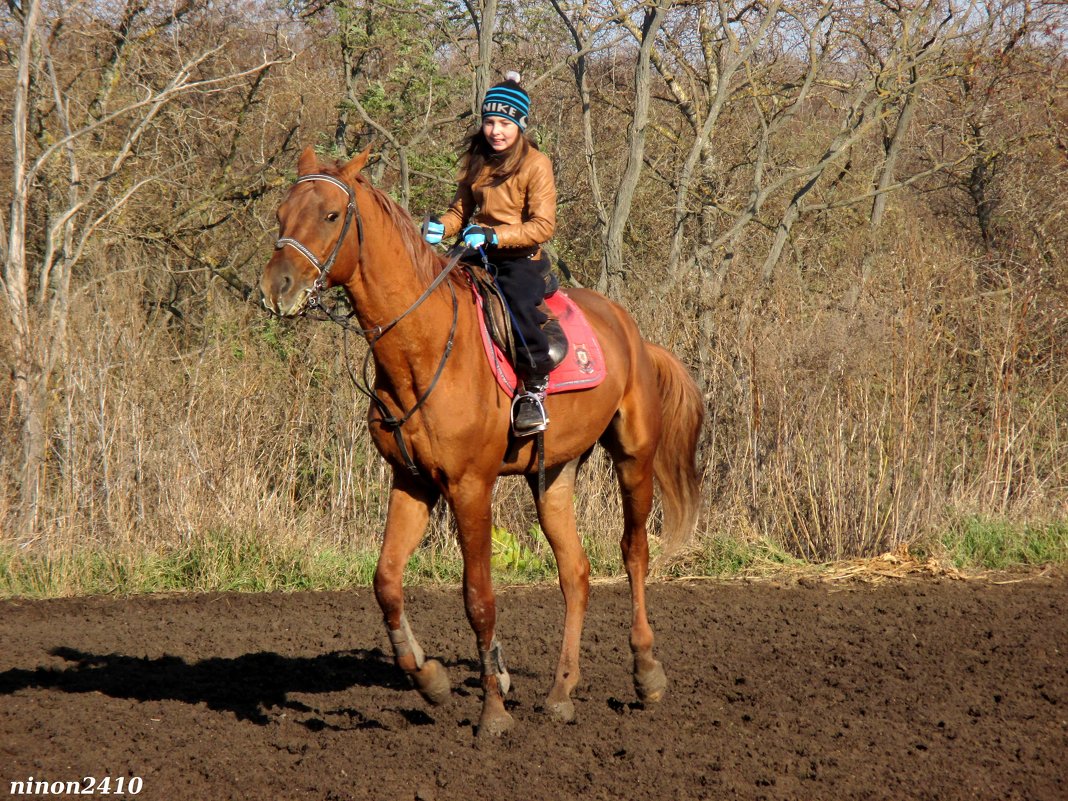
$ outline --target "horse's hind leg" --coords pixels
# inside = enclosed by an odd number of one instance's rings
[[[562,647],[554,682],[547,699],[547,711],[556,720],[568,722],[574,719],[575,709],[570,696],[580,679],[579,656],[581,635],[589,597],[589,576],[590,566],[577,531],[574,513],[573,494],[578,464],[577,460],[550,472],[544,495],[538,499],[536,489],[537,477],[527,477],[534,492],[540,523],[556,559],[560,586],[565,600],[565,620]]]
[[[409,677],[422,696],[433,705],[443,703],[449,697],[450,687],[447,671],[436,659],[426,659],[423,651],[411,630],[404,612],[403,573],[409,559],[422,538],[432,509],[438,497],[437,490],[419,483],[404,474],[395,473],[390,495],[385,532],[374,579],[374,590],[382,611],[394,652],[395,662]]]
[[[632,395],[626,398],[611,426],[601,441],[612,456],[621,490],[624,522],[621,550],[630,585],[632,600],[632,621],[630,644],[634,660],[633,673],[635,687],[640,700],[646,703],[659,701],[666,689],[667,681],[662,665],[653,657],[654,634],[647,618],[645,584],[648,571],[649,553],[647,533],[647,520],[651,510],[653,495],[653,460],[659,437],[658,418],[652,418],[641,411],[658,407],[640,403]]]

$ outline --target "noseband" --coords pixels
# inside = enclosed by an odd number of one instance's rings
[[[314,181],[322,181],[330,183],[343,190],[348,197],[342,229],[327,259],[323,262],[306,246],[292,237],[280,237],[275,244],[275,249],[280,250],[288,244],[304,256],[320,272],[310,288],[306,290],[309,296],[308,301],[308,308],[321,308],[320,295],[325,288],[328,276],[337,258],[352,221],[354,217],[357,225],[358,244],[361,251],[364,238],[362,221],[354,192],[350,186],[336,177],[326,174],[316,173],[299,177],[295,184]]]

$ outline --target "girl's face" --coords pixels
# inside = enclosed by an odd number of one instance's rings
[[[520,130],[517,124],[506,118],[491,116],[483,120],[482,127],[482,132],[485,138],[495,152],[502,152],[508,150],[515,143],[518,138]]]

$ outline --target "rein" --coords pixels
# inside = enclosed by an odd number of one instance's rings
[[[353,219],[356,220],[359,249],[357,259],[361,256],[364,237],[362,219],[353,189],[342,181],[328,174],[316,173],[300,177],[296,182],[322,181],[330,183],[345,191],[348,199],[343,225],[339,236],[326,260],[321,262],[310,249],[292,237],[280,237],[274,245],[277,250],[289,245],[305,257],[320,273],[307,292],[308,299],[305,311],[320,311],[326,316],[312,319],[329,320],[341,326],[345,335],[344,339],[346,366],[354,386],[374,403],[380,414],[383,427],[392,432],[406,467],[414,475],[419,475],[419,468],[414,462],[400,429],[424,404],[438,383],[454,346],[459,314],[459,303],[455,289],[450,282],[449,287],[452,303],[452,319],[448,337],[443,353],[428,387],[411,408],[400,416],[393,415],[384,401],[373,388],[370,373],[375,346],[380,340],[433,294],[455,269],[463,253],[462,249],[457,249],[445,266],[418,298],[403,312],[387,324],[366,329],[350,324],[355,311],[343,316],[323,303],[322,293]],[[368,349],[364,357],[360,378],[356,376],[349,365],[347,335],[351,330],[368,339]]]
[[[454,286],[449,283],[452,306],[452,318],[448,338],[434,375],[428,387],[411,408],[400,417],[392,415],[384,401],[375,391],[370,381],[370,368],[375,345],[392,329],[427,299],[443,283],[459,262],[462,253],[458,251],[415,302],[396,318],[385,326],[377,326],[371,329],[360,329],[347,324],[343,326],[345,333],[344,339],[347,369],[355,387],[378,407],[383,427],[392,432],[406,466],[413,476],[419,476],[419,469],[412,458],[401,433],[401,427],[421,408],[436,386],[454,346],[459,314],[459,303]],[[351,330],[355,330],[368,337],[368,349],[363,359],[361,379],[357,379],[348,365],[347,334]]]

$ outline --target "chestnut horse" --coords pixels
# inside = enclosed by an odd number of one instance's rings
[[[491,579],[491,493],[499,475],[524,475],[535,490],[538,460],[534,438],[516,440],[510,434],[510,400],[493,378],[480,339],[476,308],[460,270],[447,274],[445,261],[423,241],[407,212],[359,174],[367,162],[367,151],[346,164],[326,165],[307,147],[298,160],[298,179],[278,209],[280,238],[259,282],[266,308],[279,315],[299,316],[323,287],[343,285],[372,349],[375,377],[369,421],[372,440],[393,470],[384,537],[373,583],[397,662],[428,703],[442,703],[450,694],[449,678],[440,662],[425,656],[404,613],[403,570],[422,538],[433,506],[443,496],[454,513],[463,560],[463,596],[481,657],[483,700],[478,733],[499,734],[513,725],[502,701],[510,682],[496,634],[496,605]],[[695,448],[703,416],[699,391],[681,363],[666,350],[643,340],[631,318],[620,306],[591,291],[566,288],[598,334],[609,376],[595,389],[551,395],[546,406],[553,422],[543,436],[545,492],[535,497],[538,518],[555,557],[565,605],[564,641],[546,707],[553,717],[568,722],[576,714],[570,696],[579,681],[580,637],[589,596],[589,563],[576,528],[572,498],[578,469],[598,441],[611,454],[622,494],[624,522],[621,547],[633,602],[630,638],[635,688],[642,703],[658,701],[668,684],[662,666],[653,656],[653,632],[647,619],[645,589],[649,555],[646,524],[652,506],[654,473],[661,488],[665,543],[676,546],[692,534],[700,500]]]

